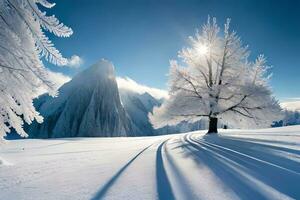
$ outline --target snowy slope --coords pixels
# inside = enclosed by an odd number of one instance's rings
[[[256,199],[300,199],[299,183],[300,179],[300,126],[291,126],[278,128],[258,130],[220,130],[221,134],[217,136],[204,136],[205,131],[192,132],[183,134],[146,137],[124,138],[89,138],[55,139],[42,140],[34,139],[10,141],[1,147],[0,156],[4,164],[0,164],[0,200],[19,199],[25,200],[32,199],[70,200],[85,199],[176,199],[231,199]]]
[[[59,89],[60,96],[53,98],[45,95],[36,100],[35,105],[44,118],[44,123],[41,124],[35,123],[30,126],[28,131],[30,136],[39,138],[60,137],[91,136],[130,136],[134,131],[132,124],[121,104],[115,76],[114,68],[112,64],[106,60],[102,60],[75,76],[70,82],[68,82]]]

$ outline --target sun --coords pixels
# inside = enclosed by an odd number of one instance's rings
[[[208,51],[208,47],[206,45],[202,44],[198,44],[196,47],[197,52],[201,55],[207,55]]]

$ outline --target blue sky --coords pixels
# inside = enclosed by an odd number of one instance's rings
[[[58,38],[49,36],[64,56],[69,57],[75,54],[80,56],[84,62],[80,68],[62,68],[46,64],[51,70],[62,72],[68,76],[72,76],[102,58],[112,61],[116,68],[117,76],[128,76],[139,83],[158,88],[166,89],[167,77],[169,66],[169,60],[177,57],[177,53],[183,46],[187,46],[187,37],[194,34],[196,29],[206,22],[208,15],[216,17],[221,26],[227,17],[232,19],[231,27],[238,32],[244,43],[249,45],[253,58],[262,52],[267,58],[269,64],[273,66],[272,70],[273,76],[271,83],[275,95],[281,100],[288,98],[300,97],[300,1],[294,0],[247,0],[218,0],[165,0],[117,0],[62,0],[60,1],[51,1],[58,3],[54,8],[47,10],[48,14],[54,14],[63,22],[74,30],[74,34],[69,38]]]

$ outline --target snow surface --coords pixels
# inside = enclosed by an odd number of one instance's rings
[[[299,183],[300,179],[300,126],[291,126],[270,129],[252,130],[220,130],[221,134],[213,136],[206,136],[204,131],[200,131],[183,134],[146,137],[122,138],[83,138],[49,139],[45,140],[33,139],[9,141],[1,146],[0,153],[0,158],[10,165],[0,165],[0,200],[19,199],[25,200],[34,199],[73,199],[168,199],[252,199],[300,199]]]

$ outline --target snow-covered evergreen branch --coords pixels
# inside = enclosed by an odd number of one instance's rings
[[[23,120],[29,124],[35,119],[41,123],[42,118],[33,106],[32,100],[35,96],[36,92],[40,87],[44,87],[49,91],[51,95],[56,95],[56,86],[49,78],[48,73],[41,60],[42,57],[54,64],[59,65],[64,65],[68,62],[55,47],[43,31],[48,31],[59,37],[68,37],[73,33],[71,29],[58,21],[55,16],[47,16],[46,13],[41,11],[37,5],[38,4],[46,8],[51,8],[56,4],[50,3],[46,0],[0,0],[0,92],[0,139],[13,127],[22,137],[27,135],[23,129]]]

